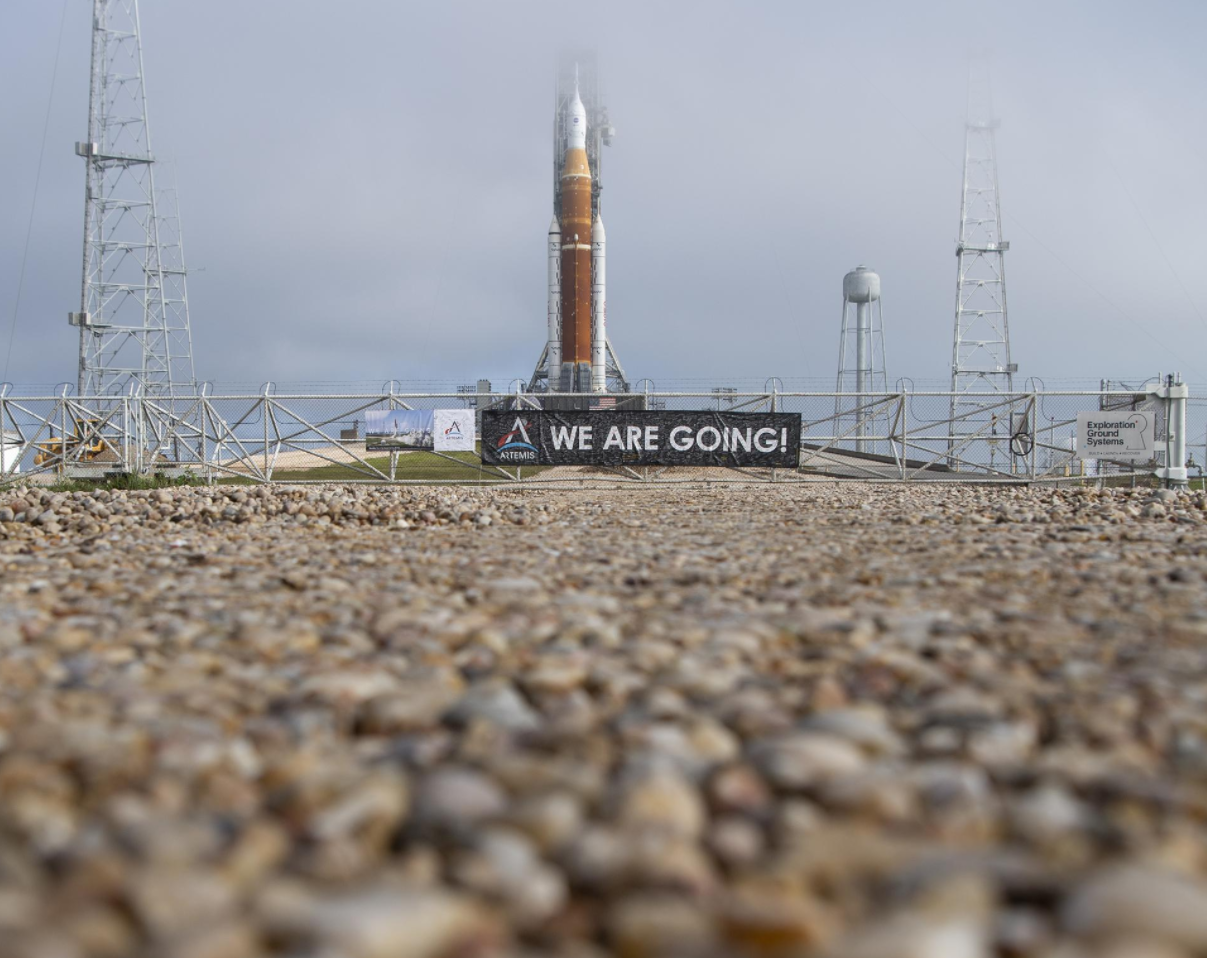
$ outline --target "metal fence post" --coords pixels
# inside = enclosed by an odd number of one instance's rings
[[[208,484],[212,483],[212,473],[210,469],[208,455],[206,411],[207,412],[207,401],[203,392],[198,403],[198,408],[200,424],[199,450],[202,470]]]
[[[121,426],[119,438],[120,444],[120,464],[122,472],[128,474],[130,470],[129,462],[130,430],[129,418],[130,418],[128,397],[123,394],[121,409]]]
[[[61,393],[61,432],[60,455],[60,473],[65,475],[67,466],[67,391],[68,387],[64,386]]]
[[[263,428],[263,442],[262,457],[263,461],[262,478],[264,482],[270,481],[269,452],[269,443],[268,438],[269,432],[268,423],[270,408],[270,394],[275,385],[274,381],[266,381],[263,386],[260,403],[261,407],[261,416]]]
[[[137,460],[137,470],[140,475],[146,473],[146,421],[145,397],[140,393],[136,398],[138,414],[137,421],[137,429],[138,435],[136,452]]]
[[[1033,482],[1036,478],[1036,459],[1038,440],[1038,419],[1039,413],[1038,394],[1033,391],[1031,397],[1030,421],[1031,439],[1029,470],[1029,477]]]
[[[908,390],[903,384],[899,399],[901,406],[901,426],[902,442],[900,471],[902,481],[908,481],[909,436],[908,431]]]
[[[0,480],[4,479],[8,473],[5,454],[8,446],[6,428],[6,404],[5,397],[8,391],[8,383],[0,384]],[[23,444],[16,447],[14,470],[19,463],[24,451]]]
[[[262,408],[261,413],[263,428],[263,458],[262,477],[267,482],[269,475],[269,457],[268,450],[269,446],[268,437],[268,427],[269,401],[266,389],[261,401]]]
[[[777,382],[772,381],[771,386],[771,391],[769,399],[770,412],[773,414],[777,411]],[[770,479],[772,483],[778,482],[779,477],[778,470],[773,466],[770,471]]]

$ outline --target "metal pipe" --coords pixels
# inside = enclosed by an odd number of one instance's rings
[[[602,221],[602,216],[598,216],[592,228],[591,252],[592,260],[592,317],[591,360],[591,387],[594,392],[606,392],[606,235]]]
[[[862,394],[868,392],[870,375],[870,301],[858,301],[856,305],[856,392]],[[857,411],[856,446],[859,452],[867,452],[866,433],[866,417],[864,411]],[[857,408],[865,402],[861,397],[857,402]]]
[[[1159,391],[1167,402],[1167,450],[1165,468],[1158,471],[1158,475],[1165,479],[1168,487],[1185,488],[1188,483],[1186,436],[1186,419],[1188,388],[1182,381],[1180,373],[1174,373],[1168,380],[1165,386]]]
[[[548,267],[547,336],[547,380],[550,391],[556,389],[560,381],[562,360],[561,299],[560,279],[561,237],[560,227],[555,215],[551,223],[547,238]]]

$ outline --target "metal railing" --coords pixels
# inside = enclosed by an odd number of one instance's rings
[[[0,388],[0,482],[52,482],[61,477],[100,479],[117,472],[191,477],[206,482],[368,482],[373,483],[575,485],[656,482],[799,482],[822,479],[1022,483],[1151,478],[1155,470],[1185,465],[1171,458],[1170,436],[1186,436],[1186,400],[1176,403],[1156,392],[1058,391],[962,394],[954,418],[952,393],[908,390],[880,393],[789,392],[647,392],[618,394],[472,393],[467,392],[276,395],[270,384],[258,395],[159,397],[141,395],[78,397],[69,395],[17,397]],[[768,411],[800,414],[802,426],[800,464],[796,469],[634,466],[498,466],[481,464],[478,454],[412,450],[379,453],[365,449],[364,426],[369,411],[405,409],[464,409],[607,408],[612,399],[618,409]],[[1121,407],[1158,409],[1158,454],[1146,462],[1082,461],[1075,456],[1077,413]],[[1190,435],[1202,434],[1204,425],[1192,423]]]

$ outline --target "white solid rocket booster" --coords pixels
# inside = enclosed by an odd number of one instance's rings
[[[548,389],[553,390],[560,388],[562,355],[560,269],[561,247],[561,231],[555,215],[548,231],[548,297],[547,308],[548,336],[547,359]]]
[[[591,240],[592,288],[592,315],[593,321],[591,347],[591,391],[600,392],[606,391],[606,235],[601,215],[598,215],[592,229]]]

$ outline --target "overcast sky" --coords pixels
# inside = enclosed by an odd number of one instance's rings
[[[889,379],[937,380],[949,376],[968,54],[992,51],[1013,354],[1022,375],[1055,380],[1142,377],[1176,369],[1207,386],[1207,56],[1207,5],[1201,2],[883,3],[573,3],[364,0],[141,0],[145,66],[155,155],[174,162],[186,237],[195,356],[200,379],[235,382],[507,380],[529,374],[544,343],[553,65],[565,45],[597,47],[617,137],[605,154],[609,333],[631,377],[659,383],[835,377],[843,273],[863,262],[882,274]],[[75,380],[76,339],[65,315],[79,305],[84,168],[72,145],[86,133],[91,0],[69,0],[8,377],[18,384]],[[7,350],[59,34],[60,0],[4,0],[0,31],[0,361]]]

